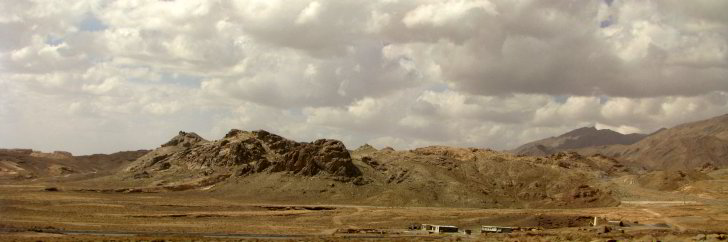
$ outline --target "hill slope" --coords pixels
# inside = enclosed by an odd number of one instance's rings
[[[547,138],[531,142],[523,145],[511,151],[516,154],[538,156],[551,154],[585,147],[609,145],[619,144],[626,145],[635,143],[647,136],[643,134],[623,134],[607,129],[598,130],[593,127],[585,127],[576,129],[556,137]]]
[[[699,169],[704,166],[728,167],[728,114],[700,121],[682,124],[669,129],[661,130],[638,142],[630,145],[617,145],[587,148],[578,150],[580,153],[587,154],[599,153],[621,159],[656,170],[674,170]]]
[[[547,157],[526,157],[484,149],[431,146],[408,151],[378,150],[370,146],[364,146],[351,152],[339,141],[323,139],[312,142],[295,142],[265,131],[247,131],[233,130],[220,140],[207,141],[193,133],[182,132],[170,141],[132,163],[116,175],[90,181],[83,185],[108,186],[103,190],[164,192],[169,191],[207,191],[244,201],[287,204],[296,203],[355,204],[385,206],[423,206],[512,208],[535,207],[588,207],[611,206],[619,204],[600,183],[602,177],[626,172],[624,166],[617,161],[603,156],[583,157],[575,153],[554,155]]]
[[[56,151],[52,153],[45,153],[28,149],[0,149],[0,179],[11,179],[16,180],[42,178],[63,177],[72,177],[93,175],[94,176],[108,175],[117,172],[117,169],[144,155],[148,151],[144,150],[119,152],[111,154],[100,154],[81,156],[74,156],[70,153],[61,151]]]

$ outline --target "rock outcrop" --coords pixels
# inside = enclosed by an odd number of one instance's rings
[[[367,152],[365,153],[375,152],[378,150],[372,146],[368,144],[363,144],[365,145],[362,145],[352,152]]]
[[[191,147],[191,146],[200,142],[205,141],[204,139],[195,133],[188,133],[180,130],[179,134],[166,143],[161,146],[163,147],[172,146]]]
[[[326,175],[349,178],[362,175],[353,163],[348,151],[342,142],[330,139],[320,139],[309,143],[293,141],[263,130],[250,132],[234,129],[227,133],[223,139],[212,141],[207,141],[194,133],[181,132],[175,137],[154,151],[134,162],[127,170],[135,173],[146,172],[151,176],[168,174],[168,171],[189,170],[197,170],[202,172],[203,176],[209,176],[216,173],[231,173],[238,176],[246,176],[254,173],[271,172],[285,172],[305,176]]]

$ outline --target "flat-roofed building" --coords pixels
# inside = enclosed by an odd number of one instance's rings
[[[514,229],[511,227],[493,226],[485,226],[485,225],[481,227],[481,233],[509,233],[513,231]]]
[[[435,233],[439,234],[446,233],[457,233],[459,232],[459,228],[455,226],[449,225],[440,225],[426,224],[422,224],[422,225],[421,229],[427,231],[431,233]]]

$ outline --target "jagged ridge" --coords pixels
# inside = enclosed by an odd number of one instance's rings
[[[151,175],[165,175],[167,170],[177,170],[181,169],[200,170],[206,176],[215,173],[231,173],[240,176],[263,172],[288,172],[305,176],[313,176],[323,173],[334,176],[347,177],[355,177],[361,174],[353,164],[348,151],[341,141],[329,139],[320,139],[310,143],[296,142],[262,130],[250,132],[234,129],[225,135],[224,139],[213,141],[208,141],[193,133],[182,132],[160,147],[132,164],[127,170],[134,172],[144,172]]]

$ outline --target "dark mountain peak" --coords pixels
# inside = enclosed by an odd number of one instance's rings
[[[609,129],[597,129],[596,127],[593,126],[589,127],[584,127],[573,130],[563,134],[557,137],[577,137],[597,135],[644,135],[642,134],[637,133],[627,134],[623,134],[619,132]]]
[[[588,147],[609,145],[618,144],[626,145],[635,143],[647,136],[643,134],[624,134],[608,129],[597,130],[595,126],[584,127],[573,130],[558,136],[539,140],[528,143],[516,148],[513,152],[517,154],[528,155],[546,155],[564,151]]]
[[[573,130],[563,134],[557,137],[568,137],[581,136],[594,133],[598,131],[594,126],[590,126],[592,127],[584,127]]]
[[[722,115],[706,119],[680,124],[670,128],[662,128],[646,136],[635,143],[620,145],[609,145],[601,147],[594,147],[578,150],[584,154],[602,154],[615,157],[638,166],[654,170],[676,170],[696,169],[706,164],[721,168],[728,167],[728,161],[723,157],[728,157],[728,115]]]

